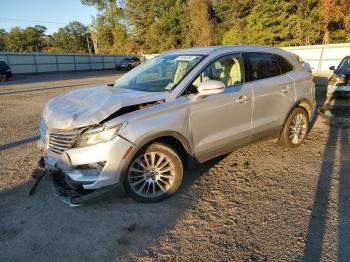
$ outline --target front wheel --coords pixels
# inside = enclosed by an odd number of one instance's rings
[[[131,197],[138,201],[149,203],[160,201],[172,195],[177,191],[181,184],[183,175],[183,167],[181,159],[175,151],[170,147],[164,144],[154,143],[137,153],[131,162],[127,170],[126,177],[124,182],[127,191]]]
[[[296,107],[290,114],[285,124],[280,137],[280,144],[288,148],[294,148],[302,144],[304,141],[309,131],[310,126],[309,119],[307,112],[302,108],[300,107]]]

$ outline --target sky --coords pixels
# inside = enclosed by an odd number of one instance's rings
[[[70,22],[75,20],[87,25],[91,23],[91,17],[96,15],[97,12],[95,7],[85,6],[81,4],[80,0],[0,0],[1,11],[0,14],[0,27],[8,31],[12,28],[18,26],[22,28],[39,24],[47,27],[46,34],[51,34],[59,29],[59,27],[63,27]]]

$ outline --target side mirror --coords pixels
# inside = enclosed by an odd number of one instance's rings
[[[335,70],[335,66],[331,66],[330,65],[329,70],[334,71]]]
[[[312,69],[309,63],[305,62],[304,65],[304,69],[311,73],[312,73]]]
[[[220,81],[211,80],[202,81],[198,88],[199,95],[204,96],[218,94],[223,93],[225,90],[225,84]]]

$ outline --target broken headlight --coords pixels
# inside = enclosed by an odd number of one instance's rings
[[[345,76],[343,75],[339,75],[341,76],[337,76],[336,79],[336,83],[344,83],[345,81]]]
[[[98,143],[107,142],[111,140],[117,136],[119,131],[123,125],[124,124],[122,124],[109,128],[97,128],[88,130],[83,133],[78,139],[75,144],[75,147],[81,147],[98,144]]]

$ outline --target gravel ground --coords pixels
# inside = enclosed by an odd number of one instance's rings
[[[338,123],[319,116],[304,145],[294,150],[287,150],[279,147],[275,140],[261,142],[244,147],[232,153],[186,171],[183,187],[175,196],[163,202],[154,204],[140,204],[125,196],[116,195],[86,206],[71,208],[54,197],[47,179],[40,184],[35,195],[29,197],[28,193],[33,183],[31,176],[37,166],[37,161],[40,155],[35,143],[38,135],[38,121],[43,107],[49,99],[72,88],[58,89],[0,95],[0,261],[201,261],[319,261],[347,261],[350,256],[350,160],[349,129],[339,127]],[[87,84],[85,77],[106,83],[117,76],[108,74],[99,76],[87,75],[71,80],[69,76],[56,80],[39,82],[41,87],[61,86],[72,80],[76,84]],[[29,84],[21,83],[1,86],[13,90],[31,89],[37,86],[35,80]]]

